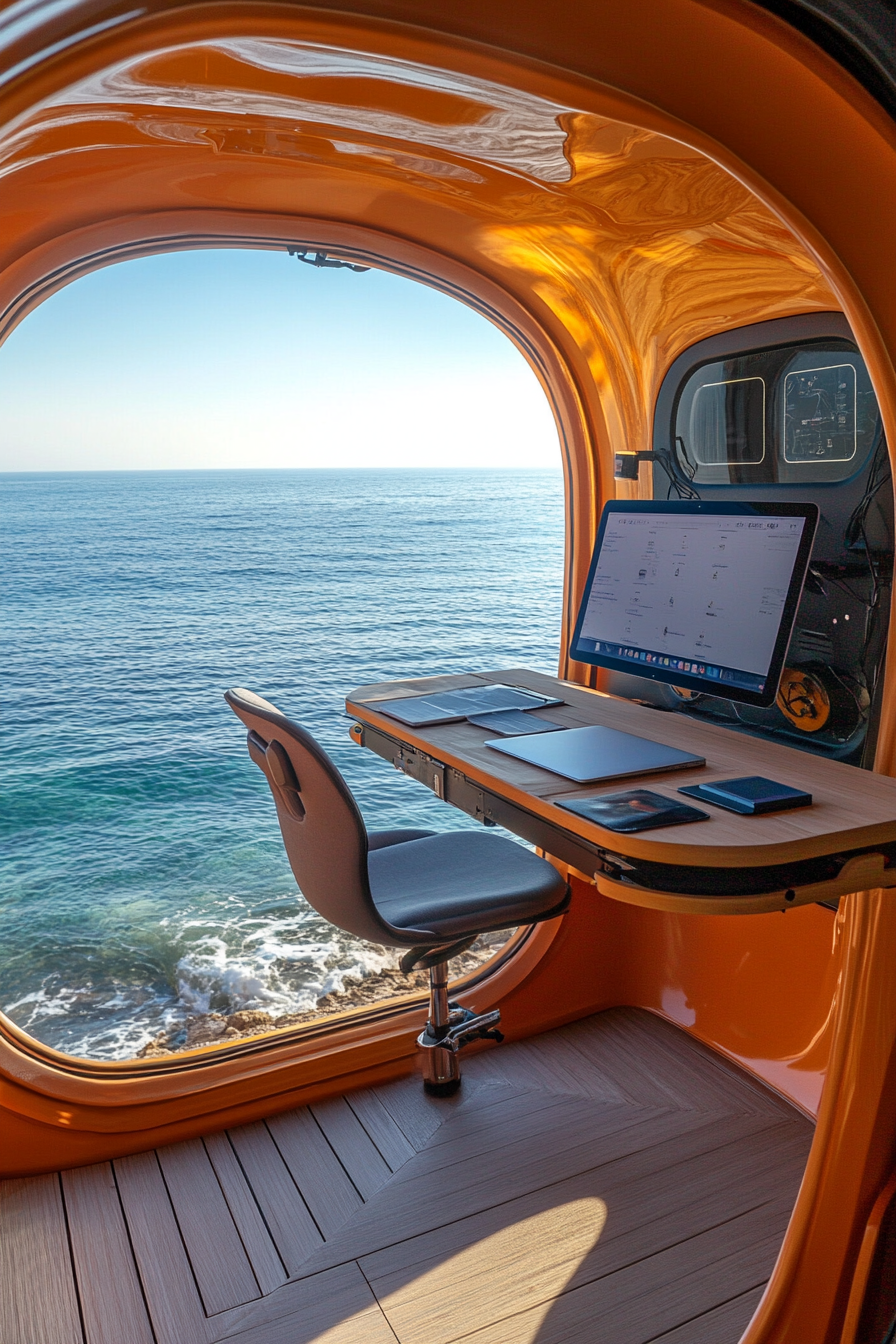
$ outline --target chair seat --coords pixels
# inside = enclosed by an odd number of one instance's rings
[[[431,931],[435,940],[446,940],[536,922],[551,915],[562,913],[568,901],[568,885],[550,863],[510,840],[482,832],[448,832],[372,849],[367,856],[371,894],[379,913],[395,927]]]
[[[368,832],[368,850],[371,851],[401,843],[431,836],[437,833],[429,830],[405,828],[384,831]]]

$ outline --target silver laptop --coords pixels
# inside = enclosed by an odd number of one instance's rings
[[[548,733],[486,741],[486,746],[581,784],[587,784],[672,770],[685,769],[705,765],[705,758],[618,730],[601,726],[588,726]]]

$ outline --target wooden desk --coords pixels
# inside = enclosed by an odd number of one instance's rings
[[[896,780],[682,715],[661,712],[522,668],[495,672],[408,680],[360,687],[346,699],[347,711],[359,721],[351,729],[352,737],[482,823],[502,825],[593,879],[601,893],[633,903],[694,913],[759,913],[811,902],[833,902],[845,893],[896,884]],[[489,732],[466,722],[412,729],[376,711],[372,702],[488,683],[501,682],[564,698],[565,705],[535,712],[573,727],[599,723],[702,755],[707,766],[584,787],[485,747]],[[757,816],[742,816],[702,804],[710,820],[625,835],[605,829],[556,806],[562,800],[642,786],[679,801],[678,786],[757,774],[813,793],[812,807]]]

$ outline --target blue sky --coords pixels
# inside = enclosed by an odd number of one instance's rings
[[[556,429],[545,397],[526,361],[504,335],[469,308],[422,285],[374,269],[363,274],[305,266],[283,252],[208,249],[146,258],[110,266],[72,283],[29,315],[0,349],[0,471],[359,466],[560,467]]]

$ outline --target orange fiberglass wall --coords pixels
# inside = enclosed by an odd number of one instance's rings
[[[705,154],[657,131],[582,108],[578,99],[513,87],[494,69],[440,71],[418,42],[398,53],[334,48],[321,33],[250,36],[238,34],[169,46],[120,59],[58,91],[16,124],[0,148],[7,190],[0,199],[0,239],[6,239],[7,330],[50,291],[80,269],[149,246],[181,246],[240,236],[261,245],[307,240],[328,244],[443,283],[485,307],[531,353],[553,400],[564,432],[570,497],[570,585],[567,615],[572,608],[615,450],[649,447],[653,400],[665,370],[682,349],[715,331],[793,312],[837,308],[837,301],[811,254],[758,198]],[[703,984],[700,1026],[693,1017],[689,980],[699,967],[703,982],[715,960],[713,938],[750,943],[747,925],[642,914],[627,981],[583,967],[579,991],[550,995],[551,1009],[533,994],[520,1030],[609,1001],[646,1003],[743,1059],[812,1110],[825,1064],[815,1049],[811,1085],[790,1087],[790,1059],[818,1029],[816,981],[827,988],[832,915],[815,917],[824,934],[803,971],[813,985],[785,1042],[750,1042],[754,1012],[732,1014],[731,996]],[[774,1012],[780,980],[774,955],[763,985],[753,956],[749,996],[765,1001],[769,1019],[794,1017]],[[774,920],[760,945],[790,947],[793,941]],[[616,912],[611,941],[630,945],[623,927],[635,914]],[[699,926],[699,954],[671,956],[667,945],[688,949]]]
[[[896,263],[889,230],[896,203],[896,140],[891,122],[846,75],[785,25],[741,1],[647,0],[633,13],[606,0],[552,7],[495,3],[478,16],[448,15],[436,4],[355,4],[352,15],[265,3],[96,9],[85,0],[47,18],[17,16],[0,60],[0,335],[48,294],[84,270],[150,249],[223,245],[323,247],[435,283],[488,313],[525,351],[552,401],[561,435],[567,486],[567,627],[579,593],[615,451],[648,447],[654,396],[665,369],[682,349],[714,332],[785,314],[836,309],[846,311],[870,367],[891,443],[896,441]],[[612,904],[578,879],[572,915],[535,932],[475,993],[479,1009],[501,1000],[511,1034],[525,1034],[613,1003],[643,1003],[724,1051],[819,1117],[819,1135],[780,1265],[749,1339],[834,1339],[866,1220],[893,1157],[894,915],[880,892],[847,898],[840,916],[818,908],[732,919],[669,915]],[[70,1165],[205,1131],[410,1068],[420,1001],[293,1035],[160,1062],[102,1065],[66,1060],[0,1023],[0,1085],[10,1173]],[[879,760],[888,769],[896,751],[891,666]]]

